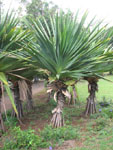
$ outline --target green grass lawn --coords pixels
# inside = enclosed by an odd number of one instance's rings
[[[107,81],[102,79],[100,79],[98,83],[98,92],[96,94],[98,102],[99,101],[103,100],[103,98],[104,96],[106,100],[113,100],[113,83]],[[77,86],[77,90],[80,102],[81,101],[85,101],[88,96],[88,82],[86,81],[81,81],[83,82],[78,82],[76,88]],[[104,77],[106,78],[113,81],[113,76],[108,76]]]

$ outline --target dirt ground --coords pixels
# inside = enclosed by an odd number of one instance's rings
[[[32,88],[33,96],[35,96],[35,94],[36,94],[42,90],[44,89],[44,82],[42,81],[38,81],[38,82],[33,84]],[[12,106],[8,96],[6,94],[3,102],[3,99],[2,102],[2,112],[5,112],[3,111],[8,110],[12,108]]]

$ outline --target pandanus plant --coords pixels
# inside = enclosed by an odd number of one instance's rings
[[[13,97],[9,87],[8,82],[7,80],[9,75],[11,75],[12,70],[16,70],[15,69],[20,67],[21,69],[21,63],[23,63],[23,60],[20,58],[16,58],[13,54],[13,52],[21,49],[20,45],[28,35],[28,33],[27,31],[23,31],[19,26],[17,29],[18,21],[18,20],[13,13],[14,12],[7,12],[6,14],[2,13],[0,15],[1,20],[0,25],[0,84],[0,90],[2,85],[5,87],[7,92],[9,96],[14,109],[17,115],[18,115],[16,107],[14,103]],[[0,109],[0,115],[1,113],[1,107]]]
[[[66,95],[67,97],[70,94],[66,91],[68,86],[64,83],[67,81],[74,80],[80,79],[79,78],[87,76],[84,72],[90,72],[90,69],[95,61],[99,61],[98,60],[95,54],[96,52],[99,53],[98,48],[99,47],[106,41],[103,40],[102,42],[94,44],[95,40],[99,38],[104,29],[102,28],[98,30],[97,30],[100,24],[100,23],[92,27],[92,29],[90,32],[90,26],[92,23],[94,19],[92,19],[88,25],[84,26],[87,16],[87,12],[85,12],[80,20],[79,18],[78,20],[78,13],[76,13],[75,17],[71,18],[69,14],[65,14],[61,13],[56,15],[52,17],[50,17],[50,21],[49,25],[46,20],[46,19],[43,18],[43,24],[40,19],[40,18],[36,20],[33,18],[29,18],[29,19],[26,23],[28,27],[33,33],[33,35],[35,39],[36,40],[31,43],[31,45],[27,50],[30,55],[35,59],[32,63],[36,66],[36,65],[45,70],[46,70],[46,72],[49,77],[50,86],[50,90],[54,90],[55,92],[55,96],[57,99],[57,106],[52,112],[53,116],[51,120],[52,125],[55,127],[59,127],[64,125],[63,110]],[[96,57],[90,57],[94,55]],[[92,47],[90,46],[93,45]]]
[[[86,116],[91,114],[96,113],[96,106],[95,102],[96,96],[96,92],[98,92],[98,82],[100,78],[104,78],[102,79],[107,80],[102,74],[106,72],[108,72],[112,69],[112,65],[113,63],[111,57],[112,59],[112,53],[111,55],[110,48],[111,50],[110,42],[109,42],[112,37],[113,33],[112,35],[111,30],[109,34],[106,29],[104,31],[97,40],[93,44],[99,43],[99,44],[101,43],[102,44],[97,47],[97,51],[94,55],[90,56],[96,58],[97,60],[95,61],[90,69],[90,72],[86,72],[87,76],[87,77],[83,78],[88,81],[88,89],[89,95],[87,99],[87,103],[85,113]]]
[[[99,79],[103,79],[108,81],[111,82],[113,81],[108,80],[104,77],[102,75],[103,73],[108,72],[111,70],[113,62],[110,60],[108,56],[107,55],[107,59],[103,56],[105,55],[102,56],[105,58],[102,58],[100,58],[105,60],[101,61],[101,64],[99,61],[99,64],[95,64],[91,70],[92,70],[92,74],[91,72],[90,75],[84,78],[84,79],[88,81],[88,89],[89,95],[87,99],[87,103],[85,113],[86,116],[89,115],[96,113],[96,105],[95,101],[96,97],[96,92],[98,92],[98,83]],[[108,65],[109,63],[109,67]]]
[[[1,82],[0,87],[0,89],[3,89],[3,85],[4,86],[9,97],[11,101],[13,107],[17,115],[18,115],[16,107],[14,103],[13,97],[9,86],[8,84],[8,80],[7,79],[13,69],[15,69],[20,63],[21,62],[17,59],[7,54],[4,54],[3,57],[1,53],[0,56],[0,84]],[[2,117],[1,107],[0,109],[0,114]],[[3,94],[3,90],[2,93],[0,91],[0,95],[1,94]]]

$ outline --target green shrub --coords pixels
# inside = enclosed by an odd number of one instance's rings
[[[113,110],[111,106],[109,107],[99,109],[99,114],[98,112],[99,117],[109,118],[113,118]]]
[[[103,116],[105,113],[108,118],[113,118],[113,109],[109,108],[106,108],[102,110],[103,112]]]
[[[97,119],[98,117],[107,118],[105,119],[113,118],[113,102],[109,101],[105,100],[107,101],[104,100],[98,103],[100,104],[97,104],[97,113],[96,114],[92,114],[90,117],[92,119]]]
[[[56,143],[61,144],[62,144],[64,140],[74,139],[79,137],[79,134],[77,129],[71,126],[66,126],[59,128],[52,128],[51,126],[47,126],[41,131],[39,131],[39,135],[34,134],[34,130],[29,129],[27,130],[22,131],[20,128],[21,127],[15,127],[15,128],[11,130],[10,134],[11,134],[10,138],[7,138],[4,144],[3,150],[38,150],[39,147],[43,148],[48,147],[52,145],[54,147]]]
[[[103,96],[102,101],[99,102],[99,105],[102,107],[107,107],[111,105],[109,104],[113,101],[106,99],[106,97],[104,97]]]
[[[72,126],[66,126],[58,128],[53,128],[50,126],[46,126],[43,131],[40,132],[41,135],[44,141],[51,141],[53,143],[57,143],[58,141],[58,144],[61,140],[63,142],[65,140],[74,139],[79,137],[79,134],[77,129]]]
[[[42,140],[39,136],[34,134],[34,131],[30,129],[22,131],[19,127],[15,127],[13,130],[12,128],[11,135],[10,139],[7,139],[4,144],[4,150],[21,150],[19,149],[24,150],[22,149],[26,150],[30,149],[32,150],[36,150],[37,148],[38,147],[39,147],[42,141]]]

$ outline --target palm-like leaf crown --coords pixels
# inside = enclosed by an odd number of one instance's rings
[[[86,76],[86,73],[91,72],[91,70],[97,61],[101,61],[97,58],[102,55],[107,44],[108,40],[107,38],[103,38],[103,36],[105,32],[105,28],[100,28],[99,30],[100,23],[94,26],[90,30],[90,25],[91,25],[94,19],[92,19],[88,25],[84,26],[87,16],[87,11],[82,17],[80,21],[78,21],[78,12],[74,18],[73,18],[68,14],[65,15],[61,13],[60,14],[50,18],[51,21],[49,25],[48,24],[44,18],[43,23],[43,25],[40,20],[41,19],[36,20],[32,18],[31,17],[27,23],[28,27],[32,30],[35,36],[36,42],[32,42],[31,46],[28,51],[30,54],[35,59],[35,63],[33,60],[33,62],[42,68],[48,70],[49,74],[49,76],[55,79],[56,80],[63,80],[75,78],[79,78],[83,76]]]
[[[24,38],[28,36],[28,35],[27,31],[22,30],[21,27],[18,26],[19,21],[17,17],[16,19],[14,12],[13,14],[13,11],[10,12],[9,10],[5,15],[4,12],[1,16],[0,29],[0,52],[9,51],[10,51],[20,48],[19,44],[21,43],[23,39],[26,39]]]
[[[7,73],[12,71],[17,68],[22,68],[24,65],[25,60],[21,57],[15,57],[17,56],[13,54],[14,52],[17,53],[17,51],[21,51],[23,49],[22,46],[23,41],[25,42],[29,36],[30,35],[28,31],[26,30],[22,30],[21,27],[18,26],[19,21],[18,20],[13,12],[14,11],[9,11],[5,14],[1,14],[0,31],[0,62],[0,72],[2,72]]]

